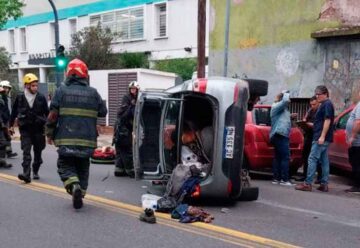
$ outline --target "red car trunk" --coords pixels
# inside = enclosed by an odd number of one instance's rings
[[[263,171],[271,171],[273,158],[274,158],[274,150],[273,146],[270,142],[269,133],[270,135],[271,125],[270,114],[271,106],[265,105],[256,105],[253,111],[248,111],[247,120],[245,127],[245,145],[244,152],[248,167],[250,170]],[[290,134],[290,171],[296,171],[302,164],[303,135],[298,127],[292,127]]]

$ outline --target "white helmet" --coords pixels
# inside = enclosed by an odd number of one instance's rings
[[[12,87],[9,81],[3,80],[5,81],[1,81],[0,83],[0,87],[7,87],[11,89]]]
[[[140,86],[137,81],[132,81],[130,82],[128,88],[129,86],[129,89],[134,87],[138,89],[139,91],[140,87]]]

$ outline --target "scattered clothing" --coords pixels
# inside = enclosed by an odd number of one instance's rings
[[[144,210],[144,213],[141,213],[139,217],[140,221],[141,221],[151,224],[155,224],[156,222],[156,218],[153,210],[149,208],[148,208]]]

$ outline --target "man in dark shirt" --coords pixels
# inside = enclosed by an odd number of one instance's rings
[[[311,186],[318,162],[322,163],[321,164],[322,172],[322,176],[321,180],[320,185],[317,189],[324,192],[328,192],[329,163],[328,154],[327,152],[329,144],[333,141],[333,131],[334,111],[334,107],[332,103],[329,99],[329,94],[328,90],[325,85],[321,85],[315,88],[315,94],[317,99],[321,105],[316,113],[313,128],[313,140],[310,154],[308,160],[308,171],[307,176],[303,184],[298,185],[294,188],[297,190],[308,191],[312,191],[312,186]]]
[[[303,177],[295,180],[299,181],[303,181],[306,179],[308,168],[308,158],[311,150],[313,138],[313,126],[315,118],[315,115],[317,111],[320,104],[317,100],[316,96],[312,96],[314,97],[311,97],[309,103],[310,103],[310,107],[302,120],[307,123],[306,124],[307,128],[304,131],[304,146],[302,155],[303,163]],[[319,164],[317,167],[317,180],[320,184],[321,174],[321,167]]]

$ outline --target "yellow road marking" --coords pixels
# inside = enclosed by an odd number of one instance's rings
[[[197,222],[185,225],[173,220],[169,214],[159,213],[157,211],[156,215],[157,219],[157,223],[183,231],[215,239],[244,247],[268,247],[291,248],[299,247],[291,244],[270,239],[242,232],[236,230],[207,223]],[[137,217],[143,210],[141,207],[93,195],[87,194],[86,197],[86,202],[92,205],[99,206],[113,211],[122,213],[130,216]],[[59,197],[70,199],[70,197],[63,188],[38,182],[33,182],[29,184],[21,184],[17,177],[6,174],[0,173],[0,181],[1,181],[16,185],[33,190],[50,194]]]

